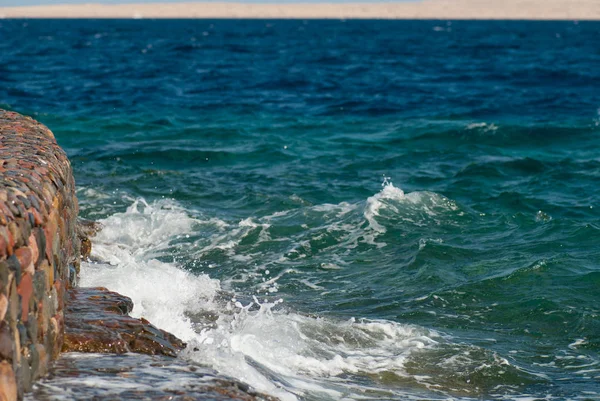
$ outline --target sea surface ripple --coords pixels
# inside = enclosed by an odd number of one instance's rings
[[[406,21],[298,21],[0,20],[0,107],[32,115],[49,126],[73,162],[82,216],[102,221],[105,227],[94,242],[94,261],[83,265],[82,285],[105,285],[133,298],[137,314],[178,335],[191,344],[181,357],[207,365],[285,400],[449,399],[580,400],[600,399],[600,163],[600,22]]]

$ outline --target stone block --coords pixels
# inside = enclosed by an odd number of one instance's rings
[[[9,325],[4,321],[0,323],[0,359],[12,362],[13,352],[13,343]]]
[[[2,361],[0,364],[0,401],[17,401],[17,396],[18,392],[16,379],[14,373],[12,366],[6,361]]]
[[[8,307],[8,299],[4,293],[0,293],[0,322],[3,321],[7,311]]]

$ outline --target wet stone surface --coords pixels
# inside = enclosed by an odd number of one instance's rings
[[[178,351],[186,345],[174,335],[157,328],[144,319],[138,319],[128,316],[133,307],[131,299],[101,287],[95,288],[75,288],[68,291],[65,316],[65,334],[62,352],[74,351],[81,352],[112,353],[121,353],[134,352],[153,355],[157,354],[174,357]]]
[[[274,401],[273,398],[256,393],[244,385],[219,377],[209,368],[196,365],[190,365],[179,359],[156,355],[152,356],[128,353],[119,355],[109,354],[95,354],[67,353],[61,355],[49,377],[34,385],[34,391],[25,398],[29,401],[48,401],[59,400],[63,401],[94,400],[165,400],[181,401],[204,400],[240,400],[244,401],[257,400]]]
[[[84,260],[88,259],[90,257],[92,246],[90,238],[94,237],[99,230],[101,230],[102,226],[100,223],[93,221],[80,218],[79,217],[77,227],[77,234],[79,238],[81,245],[81,259]]]

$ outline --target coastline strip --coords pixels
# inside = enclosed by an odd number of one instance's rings
[[[488,0],[424,0],[418,1],[368,3],[293,3],[281,4],[218,2],[146,3],[136,4],[64,4],[37,6],[0,7],[0,18],[101,19],[292,19],[375,19],[468,20],[600,20],[600,0],[504,0],[500,1]]]

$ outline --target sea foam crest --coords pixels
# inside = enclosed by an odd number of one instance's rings
[[[384,221],[384,219],[394,222],[401,222],[419,226],[425,226],[429,224],[440,224],[443,222],[439,217],[447,213],[451,213],[456,212],[459,216],[463,214],[459,209],[455,202],[441,195],[434,192],[424,191],[417,191],[406,193],[401,189],[393,185],[389,177],[384,177],[382,185],[382,190],[367,199],[363,213],[364,217],[367,221],[370,228],[377,234],[383,234],[387,232],[387,228],[378,219]]]
[[[386,228],[378,223],[375,219],[375,216],[380,216],[380,209],[388,205],[395,209],[390,203],[385,201],[394,200],[400,202],[406,198],[404,191],[399,188],[395,187],[388,177],[384,177],[384,180],[382,184],[382,190],[376,194],[368,198],[365,206],[364,215],[368,222],[370,227],[375,231],[381,233],[386,233]]]

